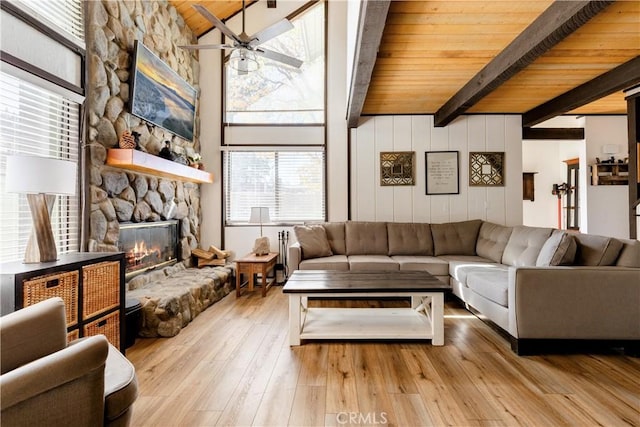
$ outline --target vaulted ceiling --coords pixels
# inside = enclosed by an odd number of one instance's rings
[[[640,0],[605,1],[499,0],[446,0],[408,1],[364,0],[358,42],[356,67],[348,113],[350,126],[355,126],[360,115],[385,114],[436,114],[436,121],[443,125],[462,113],[522,113],[526,124],[546,116],[565,113],[578,114],[626,114],[623,89],[640,83]],[[213,27],[190,6],[195,3],[202,4],[223,21],[242,9],[242,1],[170,0],[198,37]],[[612,82],[619,82],[611,94]],[[578,99],[590,101],[582,106]]]

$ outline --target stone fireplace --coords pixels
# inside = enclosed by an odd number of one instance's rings
[[[145,223],[121,223],[118,244],[118,249],[125,253],[125,264],[127,280],[141,273],[177,263],[178,247],[178,221],[174,220]]]
[[[129,92],[131,65],[134,42],[139,40],[197,90],[199,77],[199,65],[196,54],[177,46],[196,43],[196,39],[174,7],[166,1],[101,0],[87,2],[87,66],[88,70],[87,93],[87,179],[89,183],[87,212],[89,227],[87,238],[87,250],[91,252],[111,252],[121,250],[127,224],[136,223],[142,227],[170,220],[177,220],[177,246],[174,256],[187,266],[191,266],[191,250],[199,246],[201,217],[199,184],[159,175],[149,175],[116,168],[106,164],[107,150],[119,147],[119,138],[126,130],[139,133],[140,151],[157,156],[166,141],[170,141],[172,150],[184,154],[200,152],[199,122],[196,118],[196,131],[193,141],[186,141],[159,127],[138,118],[129,113]]]

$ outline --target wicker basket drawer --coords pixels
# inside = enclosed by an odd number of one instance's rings
[[[110,343],[117,348],[120,349],[120,328],[119,311],[111,313],[85,325],[83,329],[83,336],[91,336],[101,334],[105,335]]]
[[[83,273],[83,319],[85,320],[116,307],[120,306],[120,263],[116,261],[112,262],[103,262],[82,267]]]
[[[78,320],[78,281],[79,275],[77,271],[71,271],[69,272],[60,272],[48,275],[40,276],[23,281],[23,307],[29,306],[53,297],[62,297],[65,306],[67,326],[72,326],[76,324]]]
[[[75,329],[67,333],[67,342],[70,343],[73,341],[78,339],[79,337],[79,329]]]

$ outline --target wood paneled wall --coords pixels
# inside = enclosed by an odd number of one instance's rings
[[[462,116],[446,127],[434,128],[432,115],[402,116],[381,116],[363,117],[359,126],[351,131],[351,219],[365,221],[423,222],[438,223],[479,218],[500,224],[513,225],[522,224],[522,144],[521,115],[474,115]],[[425,151],[459,151],[460,195],[425,195]],[[469,152],[505,151],[505,187],[468,187]],[[414,186],[380,186],[379,153],[385,151],[415,151],[416,182]]]

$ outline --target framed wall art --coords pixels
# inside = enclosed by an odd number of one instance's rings
[[[425,163],[426,195],[451,194],[459,194],[459,151],[432,151],[430,152],[425,152]]]
[[[380,152],[380,183],[382,186],[399,185],[415,185],[414,166],[414,162],[415,152]]]
[[[504,186],[504,152],[469,152],[469,186]]]

